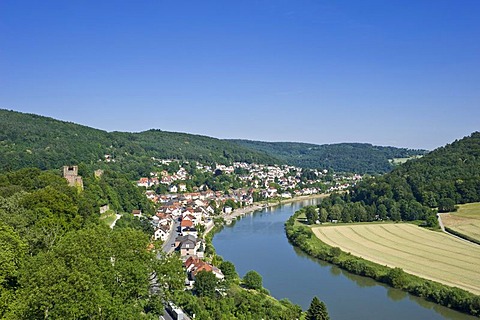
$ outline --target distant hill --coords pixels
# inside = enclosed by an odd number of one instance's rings
[[[265,142],[241,140],[222,140],[205,136],[156,130],[150,130],[138,133],[118,132],[109,132],[34,114],[28,114],[0,109],[0,170],[13,170],[31,166],[43,169],[59,168],[67,164],[83,163],[87,165],[98,167],[105,166],[105,156],[109,155],[115,162],[108,163],[109,167],[117,168],[136,176],[148,174],[153,168],[151,158],[170,158],[184,160],[194,160],[206,163],[229,163],[235,161],[253,162],[267,164],[280,164],[284,163],[306,168],[323,168],[332,169],[339,172],[374,173],[385,173],[394,168],[388,159],[405,158],[417,155],[423,155],[427,151],[375,146],[370,144],[350,143],[323,145],[289,142]]]
[[[256,150],[265,152],[280,159],[288,164],[306,168],[331,168],[338,172],[375,173],[384,173],[390,171],[394,167],[392,160],[398,158],[408,158],[423,155],[428,152],[425,150],[416,150],[403,148],[376,146],[364,143],[345,143],[320,145],[294,142],[267,142],[244,140],[227,140],[241,146]]]
[[[321,205],[332,218],[339,219],[343,222],[359,221],[372,221],[378,218],[384,220],[388,219],[398,221],[426,220],[427,225],[434,227],[438,224],[433,209],[443,212],[455,210],[455,204],[471,203],[480,201],[480,132],[476,132],[469,136],[428,153],[422,158],[409,161],[397,167],[391,172],[378,177],[363,180],[351,188],[349,192],[342,195],[334,195],[324,200]]]
[[[125,172],[134,172],[141,176],[151,171],[151,158],[171,158],[185,160],[195,160],[207,163],[213,162],[226,163],[237,161],[264,163],[282,163],[278,159],[263,152],[249,149],[227,141],[204,136],[181,133],[166,132],[159,130],[153,130],[137,133],[115,132],[108,132],[68,122],[61,121],[51,118],[32,114],[28,114],[0,109],[0,170],[12,170],[27,167],[37,167],[41,169],[55,169],[67,164],[74,164],[82,162],[88,165],[100,166],[104,163],[105,155],[110,155],[116,161],[108,166],[119,167]]]

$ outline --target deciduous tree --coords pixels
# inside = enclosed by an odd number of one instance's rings
[[[194,289],[198,296],[214,297],[216,288],[218,283],[218,281],[215,275],[211,272],[206,271],[202,270],[196,274],[195,279]]]
[[[244,277],[243,280],[244,283],[247,288],[252,289],[258,290],[262,288],[263,284],[263,280],[261,275],[252,269],[251,271],[247,272]]]

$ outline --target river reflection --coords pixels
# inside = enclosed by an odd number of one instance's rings
[[[250,270],[255,270],[262,275],[264,287],[268,289],[275,298],[280,299],[287,298],[291,301],[307,309],[313,296],[317,296],[326,303],[332,319],[407,319],[411,320],[438,319],[479,319],[440,306],[377,282],[372,279],[351,274],[333,265],[311,257],[289,243],[284,233],[284,223],[296,210],[305,205],[314,204],[320,200],[312,200],[302,203],[293,203],[266,209],[243,217],[225,227],[214,236],[213,243],[217,251],[224,259],[234,263],[241,277]]]

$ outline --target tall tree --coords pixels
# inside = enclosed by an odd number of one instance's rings
[[[326,305],[315,296],[312,300],[309,308],[307,311],[306,320],[328,320],[330,319],[328,313],[326,306]]]
[[[307,206],[306,209],[305,214],[309,225],[310,224],[315,224],[319,217],[319,215],[317,211],[315,206]]]
[[[32,319],[47,318],[80,319],[92,318],[117,319],[138,318],[147,313],[158,315],[161,309],[145,310],[147,305],[158,305],[158,296],[150,294],[151,275],[155,272],[155,254],[147,250],[149,237],[138,231],[130,229],[111,230],[101,226],[66,233],[49,252],[43,251],[28,259],[20,274],[18,297],[11,311],[7,314],[6,319]]]
[[[235,266],[232,262],[228,261],[223,261],[220,265],[219,267],[223,274],[224,274],[225,278],[227,281],[231,281],[237,279],[238,277],[238,275],[236,271]]]
[[[11,227],[6,225],[0,220],[0,318],[3,318],[5,313],[14,297],[14,293],[15,289],[18,285],[18,272],[27,251],[27,245],[23,242],[15,231]]]
[[[215,275],[211,272],[205,271],[203,270],[199,272],[198,273],[195,277],[194,289],[199,296],[201,296],[214,297],[215,293],[215,290],[218,283],[218,281]]]
[[[261,275],[252,269],[251,271],[247,272],[244,277],[243,279],[244,283],[247,288],[252,289],[258,290],[262,288],[263,284],[262,285],[263,280]]]

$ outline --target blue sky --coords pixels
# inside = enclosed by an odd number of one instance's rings
[[[476,0],[301,1],[297,0],[242,1],[37,1],[1,0],[0,5],[0,108],[44,115],[110,131],[143,131],[151,128],[200,134],[221,138],[239,138],[268,141],[296,141],[317,143],[360,142],[403,147],[434,149],[480,129],[480,1]]]

